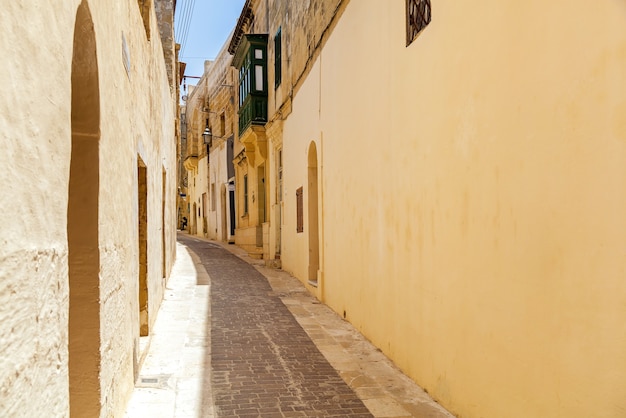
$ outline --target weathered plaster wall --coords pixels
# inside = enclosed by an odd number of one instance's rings
[[[269,110],[270,120],[274,119],[274,113],[287,103],[303,79],[308,73],[315,57],[319,51],[318,47],[323,43],[323,39],[337,13],[347,4],[349,0],[309,0],[297,2],[286,0],[259,0],[258,5],[255,9],[255,33],[266,33],[270,34],[268,49],[270,56],[268,62],[270,69]],[[274,54],[274,38],[280,27],[282,36],[282,78],[281,83],[275,90],[273,76]]]
[[[307,177],[308,148],[311,141],[315,142],[318,149],[322,148],[322,128],[319,117],[313,117],[320,105],[320,63],[316,61],[311,72],[295,97],[293,103],[293,111],[284,123],[283,139],[284,183],[283,199],[285,210],[283,214],[284,224],[282,231],[282,253],[281,257],[283,269],[292,273],[304,282],[308,282],[309,243],[308,238],[309,230],[307,222],[308,216],[308,207],[306,197],[303,204],[304,221],[304,232],[298,233],[296,229],[297,222],[296,195],[296,190],[302,187],[305,192],[308,190]],[[309,289],[321,299],[323,295],[316,288]]]
[[[178,76],[176,66],[176,52],[175,47],[174,24],[175,0],[154,0],[154,5],[158,23],[160,37],[163,48],[163,54],[167,70],[168,78],[172,91],[176,91],[178,84]]]
[[[209,168],[209,178],[207,191],[208,199],[207,217],[208,229],[207,233],[211,239],[222,240],[222,215],[225,215],[222,210],[222,205],[221,188],[225,187],[227,178],[226,161],[226,149],[225,144],[222,140],[219,145],[216,145],[211,148]]]
[[[103,413],[111,414],[123,404],[133,386],[133,352],[128,349],[132,346],[137,351],[137,312],[132,307],[136,299],[137,255],[137,161],[138,155],[147,166],[148,186],[148,304],[149,326],[153,325],[164,290],[161,256],[162,210],[162,170],[170,174],[169,195],[167,201],[171,203],[174,197],[174,102],[169,88],[155,14],[151,13],[152,37],[148,44],[135,3],[120,2],[120,15],[110,13],[111,4],[97,3],[99,8],[91,12],[96,16],[102,16],[102,39],[108,39],[100,49],[103,120],[101,126],[101,231],[101,295],[102,313],[101,325],[103,366],[101,373],[103,399],[109,399],[111,409],[107,410],[107,402],[103,402],[105,407]],[[123,33],[127,39],[131,63],[131,77],[127,77],[119,56],[121,47],[119,37],[108,33]],[[169,264],[173,261],[174,236],[173,231],[174,220],[173,205],[169,204],[166,222]]]
[[[74,22],[79,1],[73,0],[58,4],[22,1],[7,3],[0,14],[3,35],[0,39],[0,51],[5,58],[0,64],[3,82],[0,88],[0,125],[2,149],[0,208],[11,215],[0,217],[0,344],[3,348],[0,360],[0,416],[38,416],[45,410],[47,416],[68,416],[68,327],[67,214],[69,170],[71,151],[71,77]],[[149,187],[148,215],[150,310],[152,323],[163,294],[162,244],[164,227],[166,265],[171,266],[174,257],[175,193],[174,100],[169,88],[154,9],[151,13],[152,38],[148,43],[137,2],[119,1],[110,2],[87,1],[94,24],[100,85],[99,210],[101,367],[100,372],[101,416],[121,416],[133,384],[133,365],[138,332],[137,277],[138,273],[137,234],[137,154],[148,165]],[[132,73],[127,76],[122,59],[122,35],[127,41]],[[165,223],[162,219],[162,170],[167,172]]]
[[[52,416],[63,416],[69,408],[67,377],[67,324],[68,276],[66,231],[67,183],[71,137],[70,112],[70,83],[74,21],[77,1],[62,8],[27,2],[11,2],[4,5],[0,18],[3,35],[0,39],[0,50],[5,59],[0,60],[0,74],[4,81],[0,85],[0,135],[2,145],[0,179],[1,186],[0,203],[4,215],[0,217],[0,348],[0,410],[4,416],[36,416],[45,409]],[[33,59],[45,61],[45,71],[37,71]],[[58,199],[53,191],[62,191]]]
[[[306,153],[311,139],[319,142],[321,183],[323,300],[349,320],[448,409],[462,417],[611,417],[625,415],[626,347],[624,263],[626,195],[624,191],[626,148],[624,118],[626,59],[626,10],[620,2],[602,0],[589,9],[583,1],[550,3],[535,0],[508,4],[494,0],[475,2],[433,2],[433,22],[408,49],[405,45],[404,1],[359,0],[350,2],[308,77],[293,100],[293,112],[284,123],[285,187],[284,266],[306,279],[307,233],[295,234],[295,188],[306,184]]]

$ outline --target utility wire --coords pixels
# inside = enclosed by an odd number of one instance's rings
[[[183,44],[184,34],[186,30],[185,23],[187,21],[187,17],[189,13],[189,7],[190,3],[188,0],[184,0],[181,4],[183,9],[181,14],[178,15],[179,17],[176,28],[176,34],[178,39],[178,43],[181,44],[181,50]]]
[[[184,22],[186,14],[188,13],[188,0],[179,0],[179,3],[177,5],[177,10],[175,22],[175,30],[177,41],[180,45],[181,39],[182,39],[180,35],[185,31],[181,23]]]
[[[176,15],[178,16],[176,28],[176,34],[178,39],[178,43],[181,44],[181,56],[182,56],[187,44],[187,39],[189,32],[195,5],[195,0],[183,0],[180,4],[182,9],[181,13]]]
[[[187,3],[187,13],[183,17],[183,31],[181,41],[181,56],[183,56],[187,45],[187,42],[192,22],[193,22],[193,17],[195,9],[195,0],[187,0],[186,5]]]

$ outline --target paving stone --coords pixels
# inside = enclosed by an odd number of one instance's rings
[[[126,418],[161,417],[165,418],[259,417],[265,418],[304,417],[388,417],[453,418],[346,321],[311,295],[298,280],[283,271],[265,268],[262,261],[250,259],[242,249],[180,233],[177,256],[152,335],[141,340],[142,365],[136,387],[127,409]]]
[[[265,277],[249,264],[219,246],[210,246],[198,241],[182,237],[179,239],[199,256],[211,279],[211,362],[213,370],[212,388],[214,395],[215,409],[218,416],[268,416],[261,413],[261,401],[272,406],[264,412],[272,411],[277,416],[330,416],[337,413],[343,416],[361,415],[371,417],[367,408],[354,392],[341,378],[324,357],[281,300],[280,293],[274,292]],[[230,372],[219,376],[217,371]],[[238,391],[238,395],[232,395],[234,390]]]

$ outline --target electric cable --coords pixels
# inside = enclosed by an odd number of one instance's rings
[[[183,35],[181,46],[181,56],[183,56],[186,49],[188,37],[193,20],[195,8],[195,0],[191,0],[188,4],[189,4],[188,11],[186,18],[186,20],[183,25],[185,31]]]
[[[182,12],[179,14],[177,14],[178,18],[176,22],[175,28],[178,42],[181,46],[181,51],[180,55],[183,56],[183,52],[186,47],[188,34],[191,21],[191,16],[193,13],[193,9],[195,5],[195,0],[190,1],[188,0],[182,0],[180,4]]]

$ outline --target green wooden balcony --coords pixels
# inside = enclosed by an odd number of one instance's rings
[[[239,71],[239,136],[241,137],[247,128],[253,125],[264,125],[267,121],[268,116],[267,105],[268,90],[267,85],[267,48],[268,34],[246,34],[243,37],[237,49],[233,60],[233,64]]]

